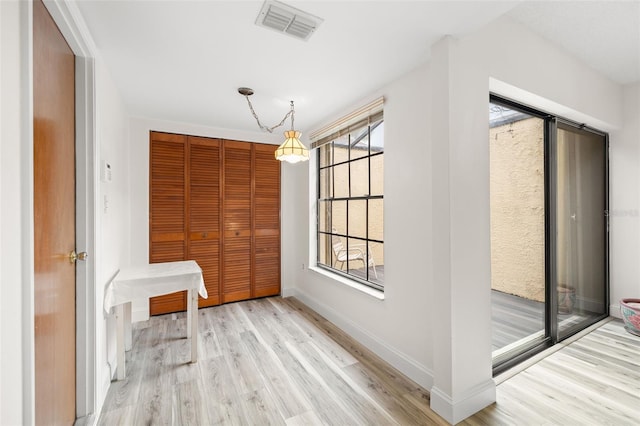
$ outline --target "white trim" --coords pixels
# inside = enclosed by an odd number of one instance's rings
[[[385,298],[384,292],[373,288],[359,282],[329,271],[325,269],[315,266],[310,266],[308,269],[314,272],[337,282],[345,285],[374,298],[380,300],[384,300]]]
[[[383,110],[384,101],[384,97],[380,96],[372,101],[356,109],[328,124],[314,131],[310,132],[310,139],[316,141],[361,120],[373,114]]]
[[[298,293],[298,290],[295,288],[283,288],[281,293],[281,297],[283,298],[292,297],[297,297]]]
[[[494,380],[490,379],[473,387],[459,397],[453,398],[446,393],[435,386],[431,388],[431,400],[430,407],[446,420],[452,424],[456,424],[486,407],[496,401],[496,385]]]
[[[317,150],[310,150],[310,159],[309,159],[307,172],[308,174],[308,186],[307,190],[308,198],[308,225],[307,229],[308,233],[308,255],[307,264],[310,268],[317,264],[317,254],[318,246],[317,229],[318,225],[317,222],[318,218],[317,207],[317,195],[318,175],[317,177],[318,163]]]
[[[95,71],[93,58],[76,57],[76,218],[76,251],[85,251],[89,254],[88,261],[77,264],[76,277],[77,322],[76,327],[76,369],[77,373],[76,384],[76,416],[80,419],[95,412],[96,402],[96,319],[95,313],[96,297],[95,293],[96,273],[96,257],[97,247],[95,237],[95,181],[96,150],[95,145]]]
[[[70,2],[63,0],[42,0],[60,30],[63,36],[76,56],[86,58],[95,58],[97,50],[92,38],[80,11],[75,3]]]
[[[291,289],[287,292],[287,296],[295,297],[303,303],[324,317],[344,331],[349,335],[418,384],[426,389],[430,389],[433,385],[433,373],[429,368],[383,341],[346,317],[341,313],[319,302],[299,289]]]
[[[20,192],[21,196],[21,210],[25,216],[21,231],[23,244],[21,253],[23,282],[22,307],[23,391],[22,407],[23,413],[23,424],[35,424],[35,377],[34,288],[34,203],[33,196],[34,192],[33,165],[34,156],[33,147],[33,10],[33,2],[20,2],[21,54],[21,63],[20,68],[25,71],[27,77],[21,80],[20,97],[21,115],[21,155],[22,171]]]
[[[76,251],[86,251],[90,254],[86,263],[77,265],[76,274],[76,410],[77,422],[85,424],[96,420],[96,298],[95,294],[96,282],[96,262],[97,246],[95,238],[96,234],[96,196],[97,191],[96,166],[96,130],[95,67],[94,60],[97,50],[89,31],[76,4],[62,0],[42,0],[76,57]]]
[[[489,77],[489,91],[492,93],[508,99],[514,100],[550,114],[554,114],[579,123],[589,123],[591,127],[607,131],[611,131],[616,130],[616,125],[609,124],[595,117],[593,117],[553,101],[492,77]]]
[[[622,319],[622,315],[620,311],[620,307],[619,303],[614,303],[616,304],[610,304],[609,309],[609,315],[612,317],[619,318],[617,319]]]

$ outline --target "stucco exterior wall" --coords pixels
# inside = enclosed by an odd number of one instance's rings
[[[491,240],[491,277],[492,289],[537,301],[544,301],[545,277],[544,258],[545,254],[544,239],[544,123],[542,119],[533,117],[522,120],[490,128],[490,196]]]

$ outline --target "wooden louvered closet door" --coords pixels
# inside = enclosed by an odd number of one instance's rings
[[[209,299],[199,299],[199,307],[280,294],[280,163],[273,157],[275,146],[155,132],[151,132],[150,145],[150,263],[186,260],[196,260],[202,269]],[[153,298],[150,302],[150,313],[154,315],[186,310],[186,291]]]
[[[188,170],[189,182],[188,203],[189,219],[187,223],[189,238],[187,250],[187,259],[196,261],[203,270],[203,276],[208,295],[207,299],[199,298],[199,307],[211,306],[220,304],[219,273],[220,221],[220,201],[221,195],[219,183],[221,179],[220,154],[220,140],[216,139],[195,137],[188,137],[189,157]]]
[[[187,137],[183,135],[151,132],[150,151],[150,240],[149,263],[154,263],[185,260],[186,252],[185,228],[186,224],[186,161]],[[180,292],[150,299],[150,315],[186,310],[186,292]]]
[[[251,206],[252,184],[252,144],[244,142],[224,141],[224,158],[223,227],[224,231],[223,242],[223,273],[222,277],[223,297],[223,303],[247,299],[251,298],[252,252],[251,242],[252,238],[252,210]]]
[[[252,169],[254,173],[254,189],[253,200],[254,222],[253,227],[254,231],[253,258],[254,281],[252,297],[262,297],[280,294],[280,162],[274,159],[274,149],[273,145],[255,144],[254,165]]]

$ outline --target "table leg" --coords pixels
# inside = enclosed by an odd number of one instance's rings
[[[198,331],[198,294],[195,289],[191,289],[190,292],[191,308],[191,312],[187,312],[191,319],[191,362],[193,363],[197,361],[197,353]]]
[[[132,314],[132,304],[133,303],[129,302],[124,304],[124,335],[125,343],[124,341],[125,351],[130,351],[132,347],[132,320],[131,322]]]
[[[116,317],[116,326],[117,360],[117,380],[123,380],[125,377],[125,358],[124,325],[125,321],[124,314],[124,304],[120,304],[115,307]]]
[[[191,290],[187,290],[187,338],[191,338],[191,334],[192,330],[191,328],[192,324],[192,315],[193,305],[192,296],[193,290],[189,289]]]

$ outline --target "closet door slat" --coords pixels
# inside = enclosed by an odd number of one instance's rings
[[[221,304],[220,291],[220,213],[221,198],[220,183],[221,163],[220,140],[216,139],[195,137],[189,136],[189,168],[188,219],[187,224],[189,239],[187,259],[197,261],[203,272],[203,276],[208,295],[207,299],[199,298],[199,308]]]
[[[187,138],[181,135],[151,132],[150,139],[150,197],[149,220],[150,226],[149,263],[157,263],[184,260],[186,255],[185,220],[185,201],[186,189],[185,170]],[[178,292],[172,294],[150,298],[150,314],[154,315],[171,312],[186,310],[186,292]]]
[[[224,141],[224,163],[223,222],[223,248],[222,303],[248,299],[251,297],[251,278],[252,272],[251,263],[252,245],[251,229],[252,219],[251,198],[252,176],[251,164],[252,160],[252,144],[244,142],[230,141]]]
[[[280,243],[280,162],[274,158],[274,145],[255,144],[254,174],[255,178],[254,193],[254,249],[253,253],[255,276],[254,274],[253,297],[260,297],[276,295],[280,293]]]

